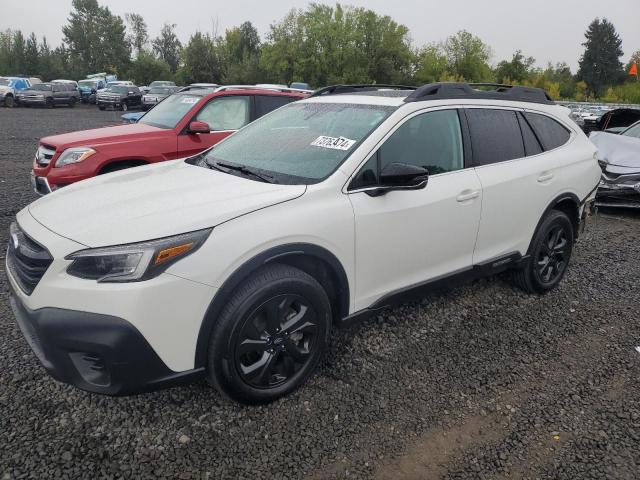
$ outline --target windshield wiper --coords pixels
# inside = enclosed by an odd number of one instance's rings
[[[236,171],[245,175],[253,176],[255,178],[267,183],[275,183],[274,177],[270,175],[258,173],[258,172],[251,168],[243,165],[239,165],[231,164],[219,161],[208,162],[210,160],[205,160],[206,164],[210,167],[219,170],[224,171],[224,169],[229,170]]]

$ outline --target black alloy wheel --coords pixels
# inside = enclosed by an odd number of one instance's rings
[[[316,312],[309,302],[299,295],[285,295],[276,296],[266,301],[247,318],[236,341],[235,354],[235,365],[241,377],[248,385],[258,388],[271,388],[282,385],[288,381],[309,362],[317,337]]]
[[[540,280],[545,283],[550,284],[556,281],[564,272],[567,266],[568,260],[569,243],[567,238],[567,234],[562,225],[556,224],[548,232],[545,239],[538,250],[536,261],[537,274]]]

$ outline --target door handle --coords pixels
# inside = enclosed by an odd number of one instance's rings
[[[549,172],[543,172],[538,178],[537,180],[539,183],[543,183],[548,181],[554,178],[554,177],[553,173]]]
[[[456,198],[457,202],[464,202],[475,199],[475,198],[479,197],[481,191],[477,190],[465,190],[459,194]]]

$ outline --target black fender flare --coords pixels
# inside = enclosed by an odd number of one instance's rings
[[[571,192],[567,192],[559,195],[552,200],[543,212],[538,221],[532,235],[526,254],[527,257],[530,253],[531,249],[533,240],[542,222],[548,213],[556,207],[560,203],[564,201],[569,200],[574,203],[579,215],[579,210],[582,203],[578,196]]]
[[[344,268],[335,255],[325,248],[317,245],[304,243],[292,243],[271,248],[258,254],[243,264],[231,274],[214,296],[203,318],[197,338],[194,368],[204,367],[207,363],[207,355],[210,336],[216,321],[230,297],[238,286],[255,271],[265,265],[287,257],[296,256],[308,256],[325,262],[338,280],[338,292],[339,310],[338,314],[341,318],[348,317],[350,297],[350,293],[348,279]]]

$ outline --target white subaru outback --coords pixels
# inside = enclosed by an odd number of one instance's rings
[[[563,108],[553,103],[543,90],[442,83],[420,87],[330,86],[261,118],[209,150],[195,157],[109,174],[60,189],[21,210],[11,228],[6,268],[13,293],[11,301],[18,323],[35,354],[53,377],[89,391],[114,395],[136,393],[204,377],[234,400],[249,403],[268,402],[291,391],[306,381],[317,366],[334,325],[359,318],[433,288],[510,269],[517,284],[528,292],[545,293],[561,281],[601,176],[594,148]]]

